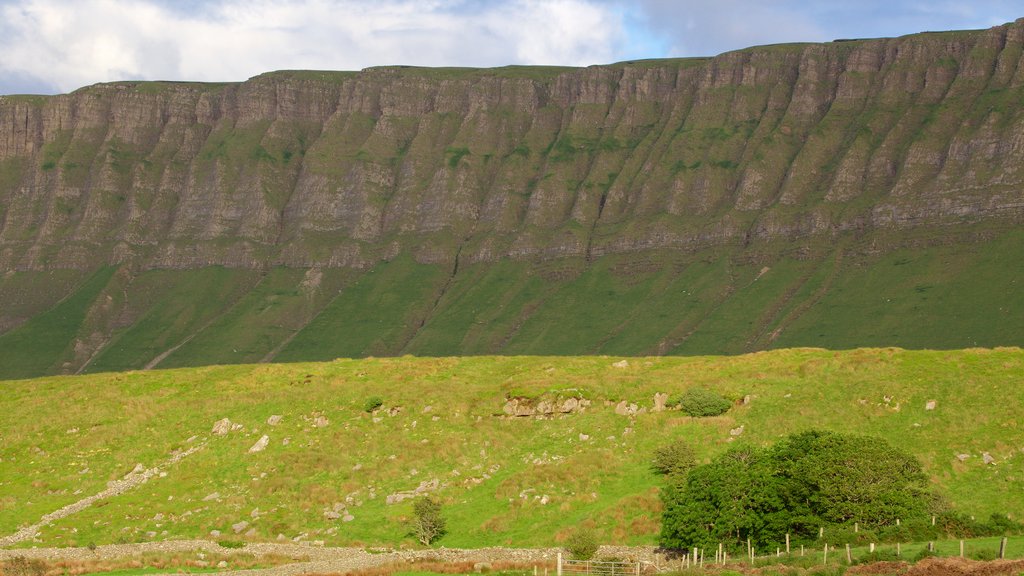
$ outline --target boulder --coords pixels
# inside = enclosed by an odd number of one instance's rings
[[[250,453],[255,453],[263,451],[269,443],[269,436],[264,435],[247,451]]]
[[[212,428],[211,432],[213,435],[222,436],[227,434],[232,428],[232,422],[227,418],[223,418],[215,423]]]

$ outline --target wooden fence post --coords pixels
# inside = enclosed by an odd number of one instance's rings
[[[805,545],[801,544],[800,551],[800,555],[802,558],[805,554],[804,546]]]
[[[901,554],[901,546],[900,542],[897,542],[896,545],[896,555],[899,557]]]
[[[959,555],[962,559],[964,556],[964,541],[962,538],[959,542]]]
[[[846,556],[848,564],[852,564],[852,560],[851,549],[849,543],[847,543],[845,547],[846,551]]]
[[[563,576],[563,557],[560,551],[557,555],[557,576]]]
[[[1008,538],[1007,537],[1003,537],[1000,542],[998,558],[1002,559],[1006,558],[1005,557],[1006,550]]]
[[[788,533],[787,532],[785,541],[786,545],[786,554],[789,555],[790,553],[790,534]]]
[[[826,543],[823,548],[823,564],[827,566],[828,558],[828,544]]]

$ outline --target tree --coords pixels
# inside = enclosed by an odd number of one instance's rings
[[[709,464],[694,468],[683,478],[671,478],[662,493],[664,505],[661,545],[667,548],[683,549],[729,542],[732,548],[744,548],[747,538],[758,548],[777,546],[786,533],[813,539],[819,526],[852,526],[855,522],[866,528],[893,525],[898,518],[905,522],[923,519],[939,510],[938,500],[927,492],[925,477],[917,460],[880,439],[828,432],[812,431],[789,436],[770,448],[738,447],[726,452]]]
[[[579,528],[570,535],[565,544],[565,548],[574,560],[590,560],[595,555],[599,548],[599,544],[595,533],[591,530],[587,528]]]
[[[696,458],[693,449],[687,444],[681,441],[675,441],[655,450],[651,465],[652,470],[659,474],[666,475],[678,475],[683,476],[696,464]]]
[[[412,533],[422,545],[429,545],[447,533],[446,522],[441,513],[441,504],[429,497],[424,497],[414,502],[413,510],[414,516],[412,523]]]

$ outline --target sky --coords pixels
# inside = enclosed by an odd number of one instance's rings
[[[1024,17],[1024,0],[376,0],[0,0],[0,94],[68,92],[93,83],[124,80],[240,81],[267,71],[286,69],[356,70],[380,65],[459,66],[487,67],[513,64],[582,66],[645,58],[708,56],[753,45],[903,35],[922,31],[987,28]]]

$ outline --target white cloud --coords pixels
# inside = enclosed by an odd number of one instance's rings
[[[193,12],[152,0],[25,0],[12,4],[0,4],[0,77],[19,78],[19,85],[48,84],[63,92],[96,82],[130,79],[159,79],[213,81],[240,80],[266,71],[291,68],[353,70],[375,65],[396,64],[435,66],[496,66],[510,64],[548,64],[583,65],[615,61],[625,40],[621,15],[612,4],[575,0],[513,0],[505,3],[395,0],[364,2],[356,0],[227,0],[190,7],[202,8]],[[0,94],[8,88],[0,78]]]

